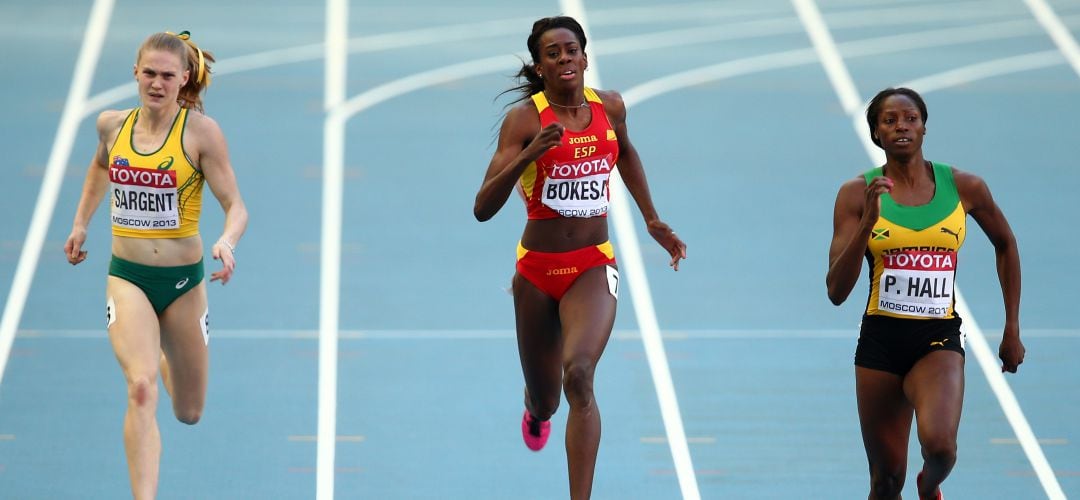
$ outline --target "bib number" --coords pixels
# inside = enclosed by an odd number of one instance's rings
[[[878,309],[902,315],[932,318],[943,318],[948,314],[953,302],[953,290],[956,265],[956,252],[909,251],[882,255],[883,269],[878,286]]]
[[[114,163],[109,170],[112,187],[112,222],[114,226],[128,229],[141,230],[172,229],[178,228],[180,222],[179,215],[176,171],[139,168]]]
[[[574,163],[558,164],[551,167],[542,189],[541,202],[564,217],[593,217],[606,215],[608,211],[609,199],[608,187],[610,174],[613,166],[610,161],[610,154],[605,156]]]

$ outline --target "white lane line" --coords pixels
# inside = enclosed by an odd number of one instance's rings
[[[323,188],[320,284],[317,444],[316,469],[316,499],[321,500],[333,500],[334,494],[335,438],[336,434],[338,337],[339,319],[343,182],[344,178],[344,150],[345,122],[334,110],[344,101],[347,74],[348,0],[327,0],[326,13],[326,25],[325,108],[328,113],[324,123],[323,168]]]
[[[1045,51],[1002,58],[964,66],[904,83],[906,87],[916,89],[921,93],[957,86],[977,80],[1021,72],[1045,68],[1063,64],[1065,60],[1061,53],[1056,50]]]
[[[611,215],[618,243],[620,258],[620,269],[628,278],[630,294],[655,388],[682,496],[686,500],[700,500],[701,496],[694,469],[675,389],[663,343],[634,223],[634,214],[629,201],[629,195],[619,176],[612,175],[609,182],[611,197]],[[583,0],[560,0],[561,9],[580,23],[593,46],[602,48],[603,44],[590,35]],[[600,72],[594,58],[590,63],[589,71],[585,73],[585,83],[590,87],[601,88]]]
[[[775,18],[742,21],[719,25],[663,31],[604,40],[606,48],[622,52],[684,46],[692,44],[794,33],[803,29],[796,18]],[[376,52],[439,43],[457,42],[519,34],[522,26],[528,26],[534,18],[509,18],[500,20],[426,28],[351,38],[348,44],[349,54]],[[863,27],[894,24],[896,15],[915,16],[927,22],[955,20],[970,21],[979,18],[994,18],[1008,13],[984,9],[969,11],[979,2],[971,2],[958,9],[958,4],[849,11],[830,16],[834,26]],[[760,9],[740,12],[728,7],[717,7],[713,4],[679,4],[660,7],[627,8],[602,11],[607,25],[655,24],[658,20],[677,20],[735,17],[768,12]],[[325,58],[325,44],[318,43],[270,50],[219,60],[215,67],[215,75],[220,76]],[[955,43],[1026,35],[1038,32],[1038,27],[1025,19],[923,32],[929,37],[941,32],[951,36]],[[127,83],[106,90],[91,97],[83,108],[85,117],[137,94],[134,83]],[[917,48],[926,41],[922,38],[907,38],[899,42],[891,37],[882,37],[881,42],[889,45],[887,52]],[[897,44],[902,42],[906,49],[898,49]]]
[[[1068,28],[1045,0],[1023,0],[1037,20],[1041,24],[1065,57],[1075,72],[1080,76],[1080,47]]]
[[[807,0],[792,0],[798,15],[803,24],[815,50],[820,60],[845,112],[850,115],[856,113],[861,102],[858,96],[858,92],[832,36],[820,12],[812,2]]]
[[[963,319],[966,335],[966,349],[974,354],[1021,446],[1045,491],[1048,499],[1055,500],[1064,500],[1066,497],[1036,437],[1004,375],[995,354],[992,350],[959,289],[955,289],[956,309]]]
[[[87,26],[54,143],[45,169],[44,176],[26,238],[23,246],[0,322],[0,383],[4,374],[16,333],[47,234],[48,228],[59,194],[70,155],[81,120],[96,66],[98,62],[114,4],[113,0],[95,0],[89,15]]]
[[[1064,63],[1064,57],[1055,49],[1041,52],[1008,57],[972,64],[909,81],[900,85],[926,93],[946,88],[957,86],[981,79],[1055,66]],[[852,115],[853,124],[864,147],[873,160],[879,164],[885,161],[884,154],[869,138],[869,126],[861,112]],[[869,105],[869,100],[863,103],[863,110]]]
[[[853,339],[857,332],[857,324],[847,329],[820,329],[816,330],[786,329],[699,329],[666,330],[661,333],[666,341],[746,339],[818,340]],[[459,329],[455,330],[425,329],[394,329],[390,330],[339,330],[339,340],[382,341],[409,340],[512,340],[516,339],[514,330]],[[214,329],[214,337],[218,339],[237,340],[318,340],[319,330],[225,329]],[[18,337],[25,340],[46,339],[82,339],[107,340],[107,333],[102,330],[72,329],[52,330],[19,330]],[[1026,329],[1023,337],[1030,338],[1080,339],[1080,329]],[[621,341],[635,341],[642,338],[638,330],[613,330],[612,337]]]
[[[956,311],[964,319],[968,350],[973,353],[997,398],[1007,418],[1037,474],[1048,497],[1054,500],[1066,498],[1012,391],[1000,370],[998,363],[974,317],[963,298],[960,289],[955,287]],[[842,102],[862,102],[844,61],[834,45],[825,43],[821,33],[828,34],[828,29],[814,0],[791,0],[806,27],[812,42],[822,57],[822,61]],[[856,117],[862,110],[855,108],[848,111],[856,123],[855,130],[872,160],[877,164],[884,164],[885,154],[870,141],[868,133],[868,124]]]

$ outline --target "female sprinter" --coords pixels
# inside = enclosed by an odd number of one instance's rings
[[[1019,334],[1020,264],[1016,239],[982,178],[947,165],[926,160],[921,152],[928,110],[920,95],[907,88],[888,88],[876,94],[866,114],[873,142],[886,152],[886,165],[870,170],[841,186],[836,202],[827,283],[829,299],[837,306],[845,301],[857,281],[864,257],[871,266],[871,285],[855,356],[857,401],[864,443],[870,467],[870,499],[899,499],[905,480],[908,440],[914,413],[924,463],[916,479],[920,499],[942,499],[940,487],[955,463],[964,385],[964,353],[959,317],[954,310],[954,281],[958,252],[967,235],[966,217],[970,214],[996,248],[997,272],[1004,298],[1006,323],[999,351],[1004,371],[1015,372],[1026,354]]]
[[[476,197],[474,215],[484,222],[499,212],[516,186],[524,197],[528,219],[517,249],[517,262],[513,285],[519,353],[525,381],[525,409],[521,426],[526,445],[534,451],[543,448],[550,432],[550,420],[564,392],[570,407],[565,442],[569,470],[570,498],[583,499],[590,497],[601,428],[599,413],[593,391],[594,372],[614,325],[619,280],[606,219],[609,204],[608,181],[616,162],[626,187],[633,196],[651,234],[671,256],[670,265],[677,270],[680,259],[686,258],[686,246],[659,217],[652,203],[642,165],[627,133],[625,106],[619,93],[586,88],[583,77],[588,65],[585,34],[580,24],[570,17],[551,17],[536,21],[526,43],[533,59],[517,75],[526,81],[514,89],[522,94],[517,104],[509,110],[500,128],[498,145]]]
[[[225,228],[212,245],[212,256],[224,266],[210,277],[227,284],[234,272],[236,247],[249,219],[239,192],[222,131],[214,120],[203,114],[201,94],[210,82],[211,54],[199,49],[184,32],[152,34],[138,50],[134,71],[141,106],[131,109],[102,111],[97,120],[99,145],[90,163],[71,233],[63,250],[72,265],[84,262],[87,226],[105,194],[109,194],[112,228],[112,254],[106,286],[108,334],[127,384],[128,403],[124,421],[124,440],[132,492],[136,500],[156,497],[161,443],[155,415],[158,398],[158,374],[171,398],[176,419],[194,425],[203,412],[208,376],[207,298],[203,267],[203,243],[198,227],[204,182],[208,184],[225,213]]]

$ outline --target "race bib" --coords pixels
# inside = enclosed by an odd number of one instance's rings
[[[610,154],[597,158],[593,158],[578,162],[554,165],[550,170],[543,186],[542,203],[564,217],[593,217],[605,215],[608,211],[609,200],[608,195],[609,177],[613,167]]]
[[[942,318],[946,316],[953,302],[953,289],[957,258],[956,251],[922,251],[912,250],[882,255],[883,269],[878,286],[878,309],[903,315],[934,318]]]
[[[115,227],[139,230],[170,229],[179,227],[178,197],[176,171],[131,167],[125,159],[116,157],[110,166],[109,173],[112,184],[112,222]]]

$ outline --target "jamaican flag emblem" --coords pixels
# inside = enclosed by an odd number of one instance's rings
[[[872,240],[884,240],[889,239],[890,235],[888,228],[883,228],[879,229],[872,229]]]

